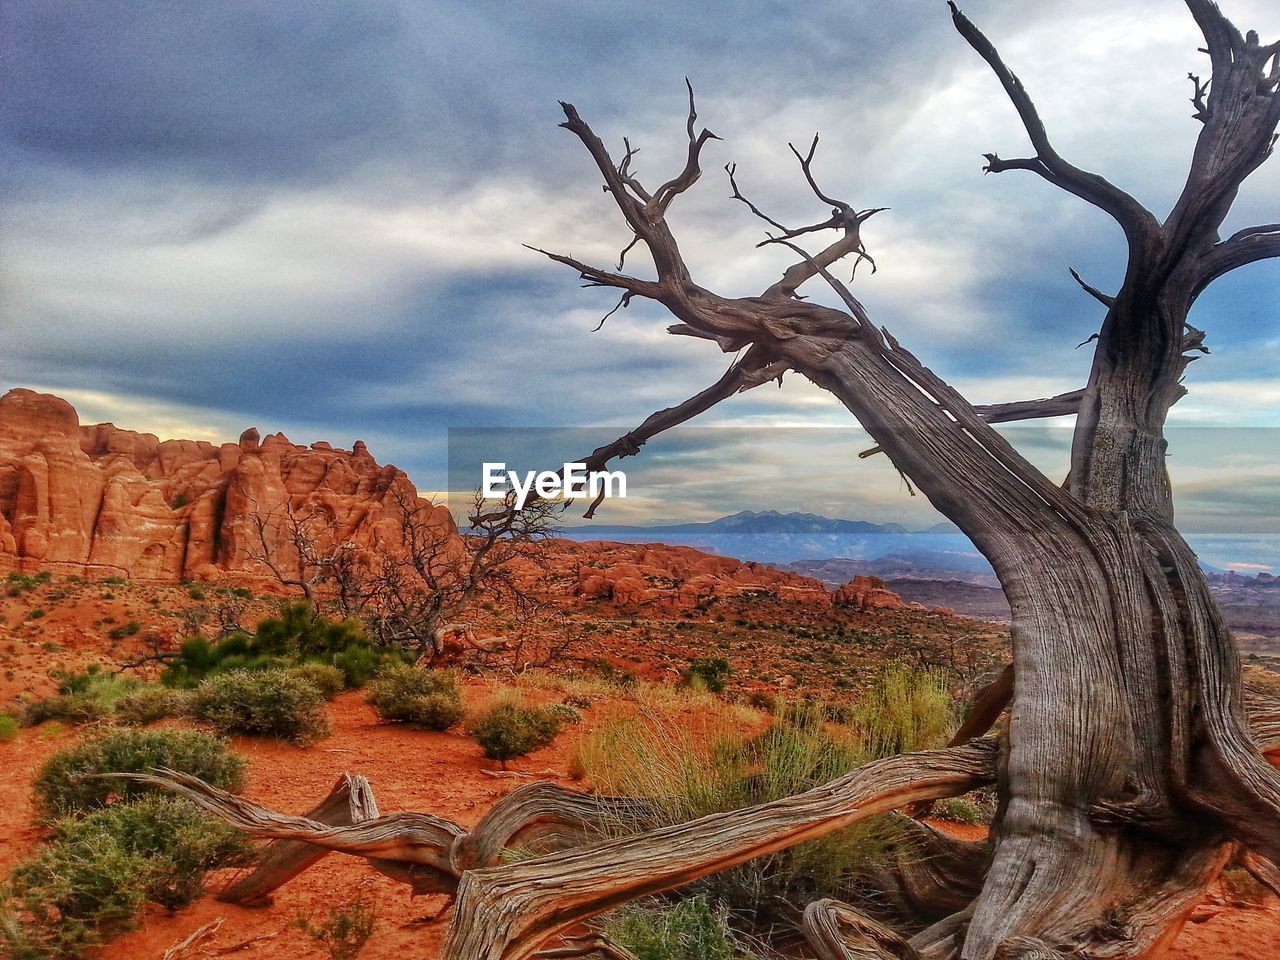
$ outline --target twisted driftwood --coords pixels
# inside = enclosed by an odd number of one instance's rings
[[[622,826],[644,822],[645,804],[624,798],[594,797],[545,782],[525,784],[494,805],[471,831],[445,819],[417,812],[380,816],[366,780],[345,773],[322,803],[302,818],[279,814],[175,771],[112,775],[149,783],[180,795],[254,836],[274,840],[256,869],[223,892],[221,899],[252,905],[330,851],[364,857],[373,868],[411,885],[416,893],[445,893],[461,899],[444,960],[520,960],[527,957],[628,956],[600,934],[569,936],[576,925],[627,900],[675,889],[699,878],[824,835],[871,816],[970,791],[996,781],[999,743],[987,737],[936,751],[877,760],[830,783],[791,798],[607,841]],[[994,845],[960,841],[913,819],[897,816],[902,838],[870,875],[899,914],[937,922],[907,941],[924,959],[945,956],[972,912]],[[815,937],[831,942],[836,928],[850,957],[900,956],[882,942],[862,943],[869,934],[850,920],[854,908],[829,902],[809,909],[801,928],[816,951]],[[1159,881],[1146,891],[1147,912],[1126,931],[1124,943],[1158,942],[1168,917],[1192,908],[1202,886]],[[1250,695],[1250,730],[1261,749],[1280,752],[1280,703],[1255,690]],[[1227,860],[1227,849],[1216,848],[1187,860],[1184,868],[1206,884]],[[1241,862],[1264,883],[1277,883],[1274,867],[1265,859],[1246,853]],[[502,866],[503,851],[513,849],[546,855]],[[991,691],[983,690],[976,702],[987,705]]]

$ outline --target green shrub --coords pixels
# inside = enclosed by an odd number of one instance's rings
[[[375,904],[362,894],[329,909],[326,917],[318,922],[312,916],[299,916],[295,922],[297,926],[313,939],[323,945],[333,960],[354,960],[364,948],[375,929],[377,917]]]
[[[728,661],[722,658],[703,659],[705,658],[694,659],[682,675],[681,685],[697,689],[704,689],[712,693],[723,692],[732,669]]]
[[[14,740],[17,734],[19,728],[19,724],[16,718],[9,714],[5,713],[0,713],[0,742],[8,742]]]
[[[118,674],[104,673],[99,665],[92,665],[83,673],[64,674],[60,677],[58,692],[54,697],[32,703],[26,708],[25,721],[29,726],[54,719],[71,724],[81,724],[103,719],[113,715],[119,701],[144,686],[138,680]]]
[[[384,661],[398,660],[398,655],[394,652],[372,647],[367,644],[353,644],[334,655],[332,661],[333,665],[343,672],[346,686],[351,689],[363,688],[377,672]]]
[[[31,703],[27,706],[24,716],[25,725],[32,726],[49,721],[57,721],[65,724],[78,725],[105,719],[112,711],[103,701],[89,694],[59,694],[53,697]]]
[[[405,664],[395,664],[382,669],[369,685],[368,701],[382,720],[409,723],[442,732],[459,722],[465,714],[459,678],[457,671],[424,669]]]
[[[82,818],[59,821],[54,827],[59,843],[86,844],[98,837],[113,839],[125,852],[146,858],[145,891],[147,898],[171,910],[190,903],[200,895],[208,870],[248,863],[255,848],[239,831],[220,820],[206,815],[188,801],[170,796],[149,796],[96,811]]]
[[[310,683],[317,688],[326,700],[333,699],[346,688],[346,679],[343,671],[334,665],[318,662],[308,662],[289,669],[289,673]]]
[[[615,912],[607,922],[606,931],[612,940],[632,953],[639,960],[755,960],[760,956],[737,941],[729,925],[728,911],[723,904],[714,903],[705,896],[696,896],[671,904],[632,905]]]
[[[148,863],[144,857],[127,851],[111,837],[99,834],[79,840],[49,844],[31,859],[16,866],[10,875],[0,915],[0,953],[22,960],[75,960],[113,935],[135,927],[135,917],[145,898],[145,879]]]
[[[187,592],[190,598],[197,601],[202,601],[206,599],[206,591],[200,584],[193,584],[187,587]]]
[[[172,690],[165,687],[145,686],[125,695],[116,702],[114,716],[118,722],[129,725],[142,726],[167,718],[184,715],[188,707],[189,697],[185,692]]]
[[[109,638],[115,640],[121,640],[134,635],[140,632],[142,626],[140,622],[136,621],[131,621],[125,625],[111,629],[108,634]]]
[[[91,778],[93,774],[117,772],[146,772],[153,768],[162,767],[193,775],[216,787],[235,791],[242,783],[245,759],[228,751],[224,743],[206,733],[180,730],[115,730],[54,754],[45,764],[35,782],[36,803],[42,818],[49,820],[78,815],[107,806],[113,799],[130,800],[154,790],[146,785],[123,780]]]
[[[312,683],[288,670],[272,669],[257,671],[237,671],[211,676],[203,681],[191,697],[191,712],[196,718],[213,726],[219,733],[269,736],[304,745],[328,736],[331,730],[323,695]]]
[[[36,608],[28,613],[26,619],[29,620],[35,620],[40,619],[46,616],[46,611],[41,608]]]
[[[507,761],[524,755],[553,741],[562,729],[564,721],[555,710],[543,707],[528,707],[517,697],[500,695],[492,705],[471,722],[469,732],[481,747],[487,759],[500,761],[505,766]]]
[[[342,672],[346,687],[362,687],[384,662],[401,660],[399,651],[374,647],[367,638],[360,623],[353,620],[332,620],[318,615],[309,603],[285,603],[278,616],[261,620],[254,633],[236,632],[215,642],[194,636],[180,644],[178,656],[164,671],[160,681],[167,686],[193,688],[207,676],[238,670],[260,670],[320,663],[331,664]]]
[[[254,848],[234,829],[205,815],[186,800],[162,796],[148,797],[94,811],[85,817],[60,820],[54,826],[54,838],[37,855],[14,868],[0,912],[0,943],[13,957],[46,960],[80,957],[89,948],[132,926],[144,897],[171,909],[190,903],[201,893],[206,873],[211,869],[247,863]]]

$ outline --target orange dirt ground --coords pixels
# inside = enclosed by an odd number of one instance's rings
[[[425,810],[471,826],[494,801],[527,780],[515,777],[492,777],[482,771],[494,769],[471,740],[461,734],[421,732],[378,722],[359,694],[347,694],[330,704],[336,735],[307,750],[273,741],[239,738],[233,747],[251,760],[245,795],[279,811],[302,812],[322,796],[341,771],[359,772],[369,778],[382,811]],[[150,904],[137,931],[118,938],[100,953],[104,960],[158,960],[166,949],[209,921],[226,918],[218,933],[197,945],[188,956],[226,955],[255,960],[323,960],[326,951],[291,924],[300,912],[319,909],[364,891],[377,898],[379,925],[362,957],[371,960],[436,957],[448,923],[423,921],[445,905],[442,897],[410,898],[405,887],[375,873],[357,859],[332,855],[282,888],[269,908],[245,909],[217,902],[211,894],[174,914]],[[1245,910],[1215,904],[1212,896],[1185,928],[1170,956],[1174,960],[1269,960],[1280,955],[1280,900]],[[74,734],[51,737],[36,728],[22,730],[15,741],[0,745],[0,761],[7,771],[0,785],[0,869],[27,855],[39,840],[40,831],[32,826],[29,785],[41,763]],[[570,728],[555,744],[511,764],[512,770],[560,774],[558,781],[570,786],[569,762],[576,739],[603,705],[587,708],[583,725]],[[479,703],[488,695],[484,684],[470,684],[468,698]],[[215,891],[225,879],[214,876]]]
[[[353,692],[330,703],[335,735],[307,749],[267,740],[239,738],[232,746],[250,760],[245,795],[274,809],[299,814],[315,804],[343,770],[368,776],[382,812],[409,810],[431,812],[470,826],[498,799],[527,779],[495,776],[476,743],[460,733],[428,733],[378,722],[360,694]],[[434,960],[449,921],[426,921],[445,905],[443,897],[410,898],[407,888],[377,874],[357,859],[333,854],[282,888],[270,908],[244,909],[216,902],[212,893],[174,914],[149,905],[137,931],[120,937],[101,951],[102,960],[160,960],[166,949],[217,917],[226,919],[216,934],[182,954],[186,958],[221,956],[251,960],[322,960],[327,953],[292,923],[301,912],[322,910],[364,890],[377,900],[378,929],[361,957],[367,960]],[[191,599],[181,587],[75,585],[60,581],[23,596],[0,598],[0,703],[53,693],[49,671],[81,669],[87,664],[138,655],[141,637]],[[1215,893],[1194,913],[1169,956],[1175,960],[1270,960],[1280,956],[1280,899],[1249,908],[1227,904]],[[33,851],[41,837],[30,802],[30,785],[45,758],[81,735],[81,731],[47,724],[20,730],[15,740],[0,745],[0,874]],[[638,654],[625,660],[638,674],[669,678],[679,657],[707,637],[668,619],[641,620],[653,637],[626,637],[613,632],[619,612],[603,608],[602,628],[591,638],[601,648],[620,641]],[[615,705],[602,701],[584,709],[584,723],[568,727],[555,744],[511,764],[512,769],[573,784],[568,775],[577,739]],[[956,620],[910,611],[887,616],[893,628],[875,643],[919,644],[914,633],[935,622],[953,631]],[[826,649],[824,641],[759,629],[743,638],[742,649],[768,659],[768,649]],[[827,619],[832,614],[758,606],[727,609],[724,622],[688,625],[728,634],[737,616]],[[469,705],[483,704],[494,684],[472,678],[467,687]],[[110,628],[136,620],[145,624],[139,636],[109,641]],[[270,612],[274,599],[255,600],[251,611]],[[870,630],[876,623],[870,614],[848,621]],[[653,658],[664,650],[665,665],[641,662],[641,652]],[[794,666],[820,672],[825,665],[798,660]],[[233,873],[213,876],[210,889],[216,891]],[[963,640],[987,642],[987,634],[964,632]],[[753,672],[755,687],[768,676],[762,667]],[[38,604],[48,615],[30,619]]]

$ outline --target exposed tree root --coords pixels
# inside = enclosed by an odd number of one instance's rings
[[[104,775],[146,782],[177,794],[253,836],[275,840],[256,869],[224,892],[220,899],[249,904],[262,902],[272,891],[331,851],[365,858],[374,869],[412,886],[416,893],[454,893],[464,871],[497,864],[504,850],[513,848],[544,854],[604,837],[604,827],[635,819],[641,807],[632,800],[595,797],[541,781],[520,787],[491,808],[472,831],[446,819],[420,813],[399,813],[379,817],[372,793],[365,779],[344,774],[324,801],[306,816],[281,815],[174,770],[160,769],[150,774],[120,774]]]
[[[992,850],[991,841],[972,842],[962,841],[907,816],[892,815],[901,837],[889,848],[884,862],[878,862],[867,871],[867,878],[893,911],[911,929],[942,919],[968,907],[980,891]]]
[[[820,960],[919,960],[919,954],[909,943],[892,930],[860,913],[845,903],[830,899],[823,899],[809,904],[804,911],[801,927],[806,940]]]
[[[614,942],[602,934],[594,933],[580,937],[565,937],[560,945],[542,950],[535,954],[535,960],[569,960],[588,957],[598,960],[637,960],[634,954]]]
[[[468,871],[459,888],[458,917],[446,941],[441,960],[524,960],[534,955],[541,943],[581,922],[629,900],[675,888],[757,857],[845,828],[861,820],[924,799],[956,795],[993,781],[997,749],[994,741],[982,740],[960,747],[877,760],[823,786],[789,798],[521,863]]]
[[[218,895],[219,900],[246,906],[270,904],[270,894],[327,855],[331,851],[311,843],[296,839],[275,841],[266,848],[252,872],[234,882]],[[364,777],[344,773],[321,803],[303,816],[307,819],[326,826],[342,826],[378,818],[378,809],[368,782]]]

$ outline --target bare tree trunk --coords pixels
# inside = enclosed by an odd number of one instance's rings
[[[1280,254],[1280,224],[1249,228],[1222,242],[1217,234],[1241,183],[1269,155],[1280,114],[1280,46],[1237,31],[1208,0],[1185,0],[1207,40],[1212,82],[1193,81],[1198,118],[1204,125],[1183,194],[1164,223],[1116,186],[1058,155],[1028,94],[982,33],[951,4],[957,30],[990,65],[1022,121],[1035,152],[1024,160],[988,155],[987,171],[1026,170],[1108,212],[1124,230],[1130,250],[1126,278],[1114,298],[1080,281],[1107,309],[1085,391],[1037,403],[1004,405],[1006,417],[980,413],[872,322],[859,302],[827,269],[847,254],[865,255],[859,228],[877,209],[859,211],[821,191],[811,170],[817,138],[805,156],[793,147],[811,189],[834,212],[830,220],[793,230],[768,217],[744,197],[729,165],[732,195],[773,228],[767,241],[794,249],[803,258],[758,297],[734,300],[695,285],[664,219],[669,204],[698,179],[700,151],[712,134],[696,135],[691,98],[687,168],[651,195],[630,172],[631,148],[619,165],[570,104],[564,125],[585,144],[629,227],[652,255],[658,280],[642,280],[549,253],[593,283],[662,302],[682,323],[670,332],[713,341],[726,351],[752,350],[737,368],[741,390],[796,370],[843,402],[902,473],[971,538],[995,568],[1013,610],[1014,700],[994,853],[982,891],[961,924],[922,951],[943,956],[958,946],[963,960],[1087,950],[1097,956],[1140,957],[1166,941],[1237,840],[1271,861],[1280,860],[1280,780],[1247,736],[1236,650],[1191,551],[1174,528],[1163,425],[1170,406],[1185,392],[1179,381],[1204,335],[1187,324],[1188,311],[1205,285],[1232,268]],[[989,420],[1057,415],[1079,409],[1067,488],[1048,481],[989,427]],[[846,313],[795,299],[798,287],[815,276],[826,280],[848,308]],[[811,256],[793,243],[797,236],[841,228],[845,237]]]

